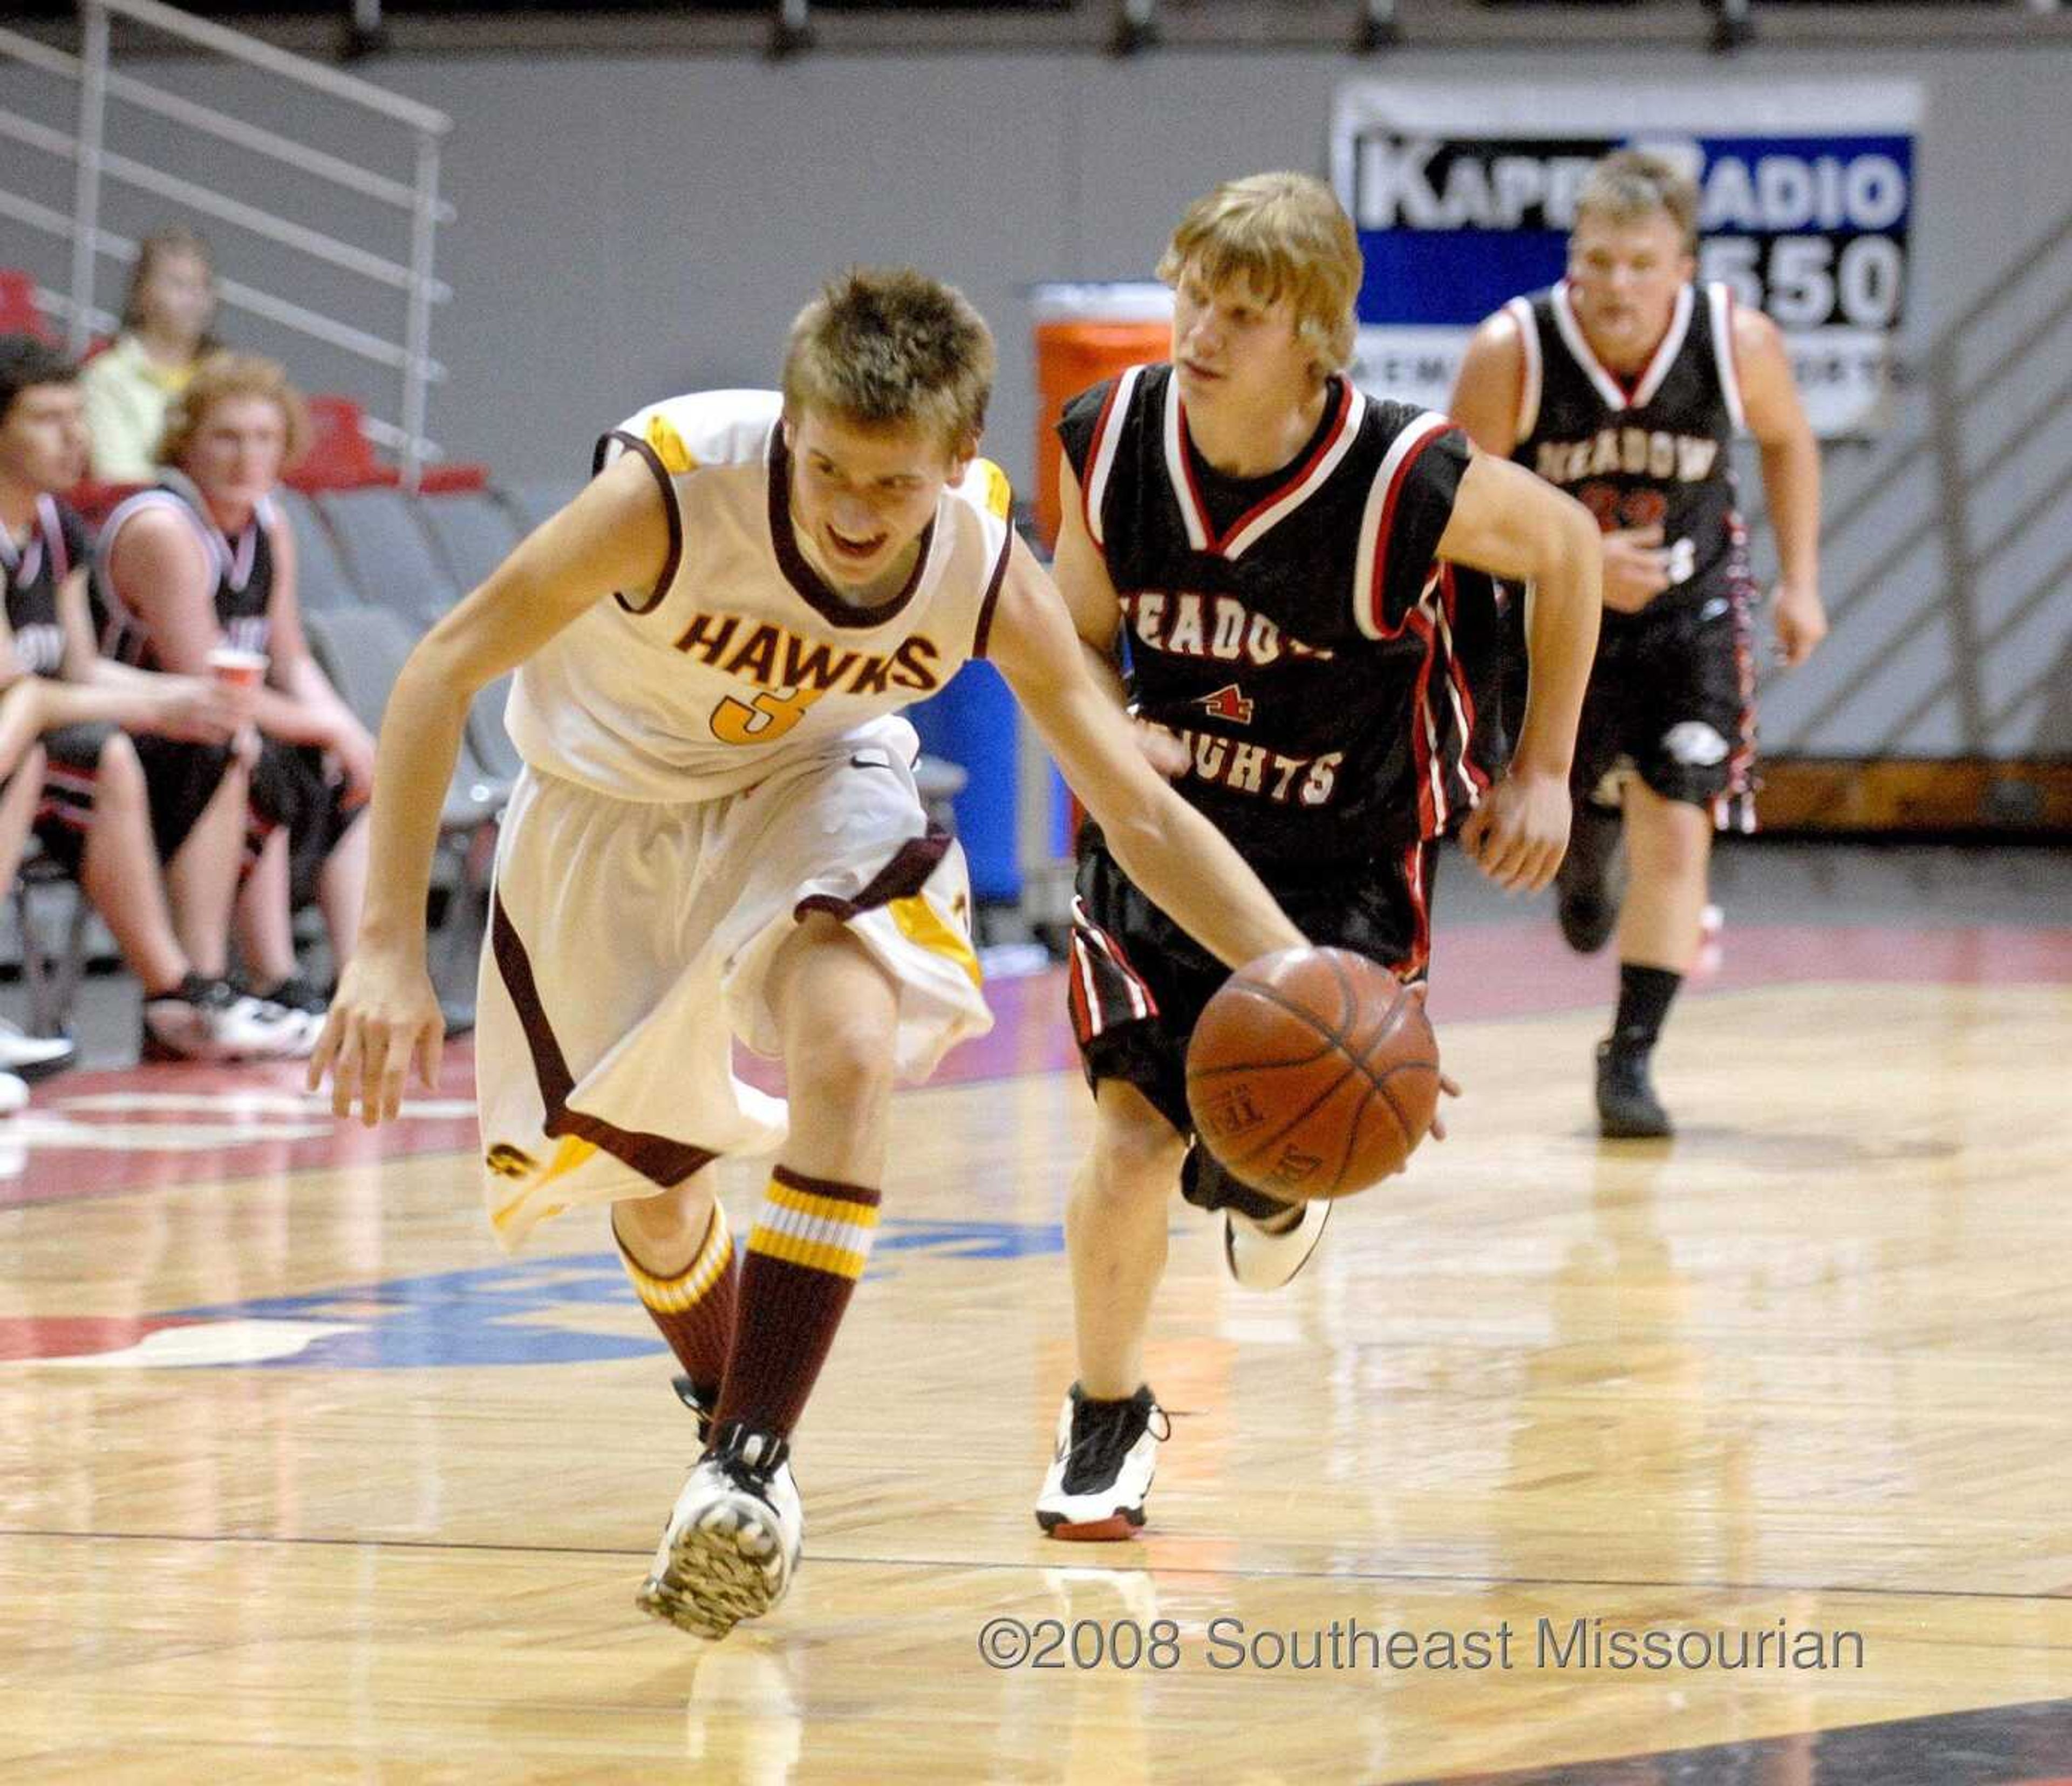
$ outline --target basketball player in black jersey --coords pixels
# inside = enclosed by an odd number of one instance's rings
[[[1228,836],[1312,941],[1359,950],[1414,981],[1425,972],[1431,870],[1437,839],[1456,829],[1486,874],[1510,889],[1536,889],[1551,879],[1567,841],[1568,762],[1600,611],[1596,529],[1581,506],[1469,442],[1446,418],[1364,396],[1346,377],[1362,262],[1353,227],[1326,186],[1305,175],[1271,173],[1227,183],[1188,211],[1158,269],[1176,292],[1171,363],[1136,368],[1073,401],[1061,422],[1063,521],[1054,570],[1084,644],[1123,700],[1113,653],[1127,645],[1127,697],[1182,795]],[[1036,1513],[1061,1538],[1125,1538],[1142,1522],[1158,1412],[1141,1373],[1145,1331],[1165,1261],[1170,1192],[1223,1213],[1227,1264],[1239,1282],[1264,1289],[1286,1282],[1314,1249],[1330,1205],[1286,1206],[1232,1179],[1191,1142],[1183,1069],[1190,1031],[1225,973],[1124,875],[1096,827],[1083,833],[1071,951],[1071,1014],[1097,1109],[1095,1145],[1074,1186],[1067,1216],[1079,1364]],[[1492,573],[1539,584],[1530,641],[1539,675],[1508,775],[1496,759],[1498,620]]]
[[[1782,572],[1772,604],[1779,656],[1786,666],[1804,660],[1827,630],[1816,577],[1820,464],[1778,329],[1765,315],[1736,305],[1725,287],[1694,285],[1697,195],[1693,182],[1662,156],[1624,150],[1597,163],[1580,191],[1565,280],[1548,290],[1510,302],[1473,336],[1453,397],[1453,412],[1483,450],[1507,455],[1581,499],[1604,529],[1605,617],[1575,759],[1576,834],[1558,884],[1563,932],[1580,951],[1597,949],[1617,924],[1622,983],[1612,1031],[1597,1049],[1597,1098],[1601,1131],[1610,1138],[1664,1137],[1672,1126],[1651,1083],[1651,1051],[1698,944],[1714,826],[1753,829],[1753,669],[1751,585],[1729,446],[1743,429],[1757,440]],[[1630,879],[1622,903],[1613,885],[1622,817]]]
[[[146,1056],[218,1060],[278,1055],[302,1028],[288,1014],[237,994],[223,977],[246,805],[243,767],[230,764],[228,744],[245,716],[236,694],[208,677],[153,674],[109,662],[97,652],[88,588],[91,547],[84,525],[58,496],[76,483],[86,461],[84,405],[75,366],[54,349],[22,336],[0,337],[0,581],[5,596],[0,660],[6,724],[28,719],[42,738],[35,774],[18,767],[0,801],[0,887],[10,879],[21,842],[14,801],[26,797],[44,854],[76,879],[142,986],[142,1047]],[[191,809],[175,824],[146,764],[186,759],[212,766]],[[0,1062],[31,1076],[66,1064],[70,1043],[12,1035],[0,1024]],[[14,741],[0,736],[0,770],[17,761]]]

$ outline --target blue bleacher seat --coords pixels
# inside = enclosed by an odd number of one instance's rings
[[[462,594],[482,583],[510,552],[520,537],[520,529],[506,505],[485,492],[418,497],[412,504],[413,512],[424,529],[451,581]]]
[[[458,599],[459,590],[415,515],[412,500],[396,489],[373,488],[321,492],[313,501],[335,534],[354,582],[369,602],[401,615],[419,633]]]
[[[530,533],[571,501],[588,480],[582,476],[561,476],[499,484],[495,492],[514,516],[522,533]]]
[[[361,606],[362,595],[341,556],[335,536],[306,496],[284,487],[275,491],[272,499],[292,530],[297,546],[299,568],[298,604],[305,610],[313,611]]]

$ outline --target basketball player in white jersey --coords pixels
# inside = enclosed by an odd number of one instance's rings
[[[330,1072],[336,1112],[393,1118],[411,1064],[432,1083],[442,1021],[424,964],[426,894],[440,805],[473,693],[515,666],[508,723],[525,763],[501,840],[475,1042],[490,1219],[507,1247],[569,1207],[605,1202],[635,1286],[680,1362],[710,1438],[673,1510],[639,1603],[652,1614],[709,1637],[772,1606],[789,1585],[802,1528],[787,1442],[868,1258],[883,1179],[892,1080],[925,1075],[954,1042],[986,1031],[961,851],[927,825],[912,780],[917,739],[897,710],[940,687],[968,656],[991,657],[1145,890],[1232,966],[1303,940],[1235,853],[1144,761],[1123,715],[1091,676],[1059,597],[1008,523],[1005,479],[975,455],[995,362],[989,331],[960,294],[912,271],[854,271],[832,282],[793,325],[781,393],[722,391],[649,408],[599,443],[599,475],[429,635],[401,673],[383,726],[373,801],[373,872],[363,933],[311,1064],[312,1086]],[[717,1154],[778,1150],[740,1270],[708,1167]],[[785,1063],[790,1111],[734,1079],[734,1036]]]
[[[1651,1080],[1650,1057],[1676,992],[1697,953],[1714,827],[1753,828],[1753,599],[1729,446],[1744,430],[1756,439],[1782,568],[1772,610],[1779,658],[1788,667],[1810,656],[1827,631],[1817,582],[1820,461],[1778,330],[1766,316],[1734,304],[1727,287],[1694,285],[1698,195],[1691,179],[1661,156],[1629,149],[1598,163],[1580,189],[1564,280],[1548,291],[1512,301],[1476,331],[1457,381],[1453,413],[1484,451],[1511,457],[1579,497],[1603,529],[1605,618],[1572,767],[1576,833],[1558,883],[1560,925],[1572,947],[1592,953],[1617,928],[1621,986],[1611,1031],[1597,1049],[1596,1097],[1601,1132],[1611,1139],[1666,1137],[1673,1127]],[[1630,879],[1622,903],[1613,883],[1622,820]]]

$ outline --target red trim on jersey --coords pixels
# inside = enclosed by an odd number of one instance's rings
[[[1457,639],[1457,587],[1454,568],[1450,563],[1441,565],[1441,603],[1449,632],[1448,673],[1461,710],[1464,728],[1461,741],[1460,761],[1465,776],[1477,793],[1488,789],[1489,778],[1474,761],[1471,744],[1476,715],[1475,705],[1453,641]]]
[[[1429,846],[1421,841],[1406,846],[1403,863],[1403,879],[1414,916],[1410,950],[1396,969],[1399,977],[1408,981],[1423,978],[1428,972],[1430,952],[1430,907],[1424,879],[1429,857]]]
[[[1405,615],[1405,624],[1424,639],[1425,647],[1413,689],[1412,739],[1417,774],[1417,792],[1420,835],[1431,837],[1438,834],[1444,818],[1439,792],[1433,784],[1432,741],[1434,733],[1429,705],[1429,682],[1436,644],[1436,631],[1422,599]]]
[[[1184,401],[1178,395],[1175,374],[1170,397],[1177,409],[1180,437],[1180,462],[1186,484],[1186,495],[1191,503],[1199,531],[1207,542],[1205,550],[1219,556],[1225,555],[1229,545],[1264,514],[1294,495],[1311,476],[1340,439],[1354,406],[1355,394],[1350,380],[1338,378],[1338,397],[1334,409],[1313,450],[1281,484],[1219,533],[1212,527],[1207,506],[1195,476]]]
[[[1391,630],[1387,627],[1385,615],[1385,589],[1394,512],[1403,485],[1413,467],[1433,443],[1457,430],[1450,427],[1433,429],[1407,451],[1396,470],[1385,495],[1376,533],[1369,594],[1369,608],[1373,635],[1380,640],[1400,636],[1403,623]],[[1404,624],[1410,618],[1407,611]]]
[[[1753,613],[1758,594],[1745,563],[1746,528],[1737,510],[1729,512],[1730,549],[1733,555],[1730,593],[1735,629],[1736,665],[1741,705],[1737,718],[1736,739],[1729,761],[1727,785],[1714,803],[1714,828],[1753,833],[1757,827],[1754,806],[1755,774],[1756,670]]]
[[[1118,1024],[1154,1019],[1158,1014],[1157,1002],[1113,937],[1087,918],[1083,902],[1075,897],[1069,948],[1069,1002],[1076,1039],[1082,1047]],[[1120,998],[1104,994],[1102,981],[1108,981]]]

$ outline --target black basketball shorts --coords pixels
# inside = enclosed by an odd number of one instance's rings
[[[47,765],[42,794],[33,827],[46,856],[59,864],[68,877],[77,878],[91,827],[100,763],[104,750],[119,728],[108,722],[81,722],[47,731],[40,739],[46,753]]]
[[[250,798],[252,820],[247,846],[255,852],[277,827],[288,829],[291,906],[298,910],[314,899],[323,862],[364,809],[364,803],[352,803],[346,784],[316,747],[291,745],[265,739],[252,776]]]
[[[1129,880],[1098,842],[1081,848],[1068,960],[1068,1000],[1073,1029],[1089,1085],[1112,1078],[1134,1086],[1182,1138],[1194,1136],[1184,1087],[1186,1048],[1203,1007],[1231,973]],[[1308,888],[1276,890],[1284,909],[1311,941],[1366,954],[1408,980],[1422,980],[1429,963],[1430,901],[1436,849],[1429,842],[1409,846],[1398,856],[1377,858],[1345,879]],[[1182,1178],[1183,1195],[1206,1209],[1228,1206],[1263,1217],[1285,1206],[1229,1177],[1196,1145],[1190,1145]]]
[[[1630,771],[1664,800],[1711,808],[1720,827],[1752,830],[1754,778],[1754,672],[1749,594],[1724,586],[1712,594],[1659,601],[1632,615],[1606,611],[1581,722],[1571,781],[1574,796],[1610,801],[1619,776]]]

